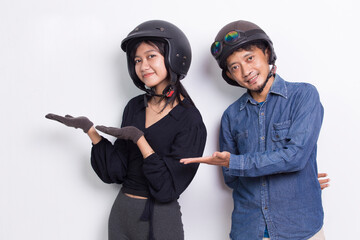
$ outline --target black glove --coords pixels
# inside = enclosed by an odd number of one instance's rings
[[[62,123],[67,126],[77,128],[81,128],[86,134],[89,130],[93,125],[93,124],[88,118],[83,116],[77,117],[75,117],[75,118],[69,115],[65,115],[65,117],[60,116],[55,114],[50,113],[45,116],[45,117],[49,119],[58,121],[58,122]]]
[[[113,136],[120,139],[129,140],[133,141],[136,144],[140,137],[144,135],[144,134],[142,131],[135,127],[131,126],[124,127],[122,128],[118,128],[102,126],[96,126],[96,130],[97,129],[100,131]]]

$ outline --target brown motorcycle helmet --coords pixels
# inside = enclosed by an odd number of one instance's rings
[[[219,32],[215,38],[214,42],[211,46],[211,53],[216,60],[218,64],[222,70],[222,75],[225,81],[229,84],[235,86],[240,86],[239,84],[228,77],[226,73],[227,69],[226,64],[226,59],[236,50],[247,44],[258,41],[264,41],[271,53],[269,59],[269,65],[275,65],[276,57],[273,46],[272,42],[265,32],[258,26],[254,23],[242,20],[238,20],[230,23],[224,26]]]

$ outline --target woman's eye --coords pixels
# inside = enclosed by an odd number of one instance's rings
[[[157,56],[154,54],[152,54],[147,57],[149,58],[153,58]]]
[[[141,60],[139,59],[135,59],[134,62],[135,64],[141,62]]]

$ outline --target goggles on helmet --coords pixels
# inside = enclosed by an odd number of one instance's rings
[[[228,45],[232,46],[244,42],[244,43],[252,40],[255,40],[256,38],[257,33],[265,34],[262,30],[258,29],[253,29],[255,30],[250,30],[245,32],[243,31],[237,30],[233,30],[227,33],[222,41],[215,41],[211,46],[211,54],[216,58],[220,55],[224,47],[223,45]]]

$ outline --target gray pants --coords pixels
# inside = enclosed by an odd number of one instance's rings
[[[149,233],[149,222],[141,221],[140,218],[145,208],[145,204],[147,200],[130,198],[120,191],[113,205],[110,215],[108,228],[109,240],[147,240]],[[155,240],[183,240],[184,238],[183,224],[182,224],[180,207],[178,201],[172,201],[174,202],[164,204],[155,202],[153,214],[153,229]]]

